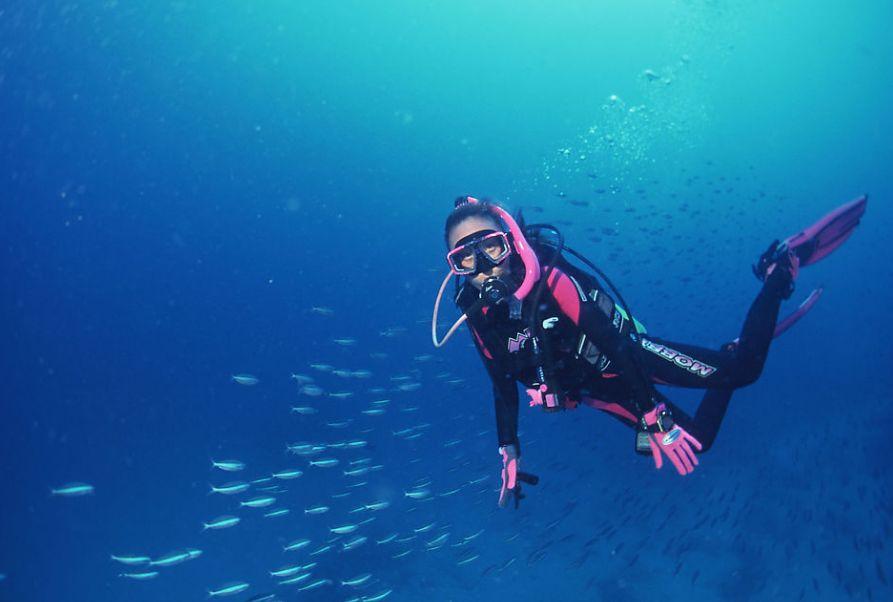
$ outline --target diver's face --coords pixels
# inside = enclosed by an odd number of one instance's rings
[[[480,216],[472,216],[455,225],[449,234],[449,241],[450,249],[455,249],[457,241],[483,230],[494,230],[498,231],[502,229],[497,222],[491,218]],[[471,278],[466,278],[477,290],[481,289],[484,281],[488,278],[495,276],[499,277],[510,273],[510,262],[508,258],[499,265],[486,265],[484,270]]]

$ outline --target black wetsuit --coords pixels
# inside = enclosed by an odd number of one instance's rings
[[[553,269],[540,300],[539,332],[531,333],[532,292],[524,300],[520,319],[511,319],[507,304],[486,307],[467,316],[473,338],[493,383],[499,445],[518,444],[517,433],[519,398],[516,381],[530,388],[540,385],[536,367],[544,362],[535,358],[530,338],[532,334],[542,337],[542,347],[548,353],[551,385],[561,392],[568,408],[582,401],[608,412],[632,426],[659,401],[667,402],[677,423],[702,442],[704,452],[713,443],[733,389],[753,383],[761,373],[773,335],[784,288],[791,282],[783,270],[767,280],[748,313],[737,344],[714,350],[639,334],[594,278],[566,264]],[[653,383],[709,389],[693,419],[667,400],[653,388]],[[478,299],[478,291],[466,283],[455,298],[462,311],[467,311]]]

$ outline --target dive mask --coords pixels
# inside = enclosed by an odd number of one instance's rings
[[[511,253],[511,248],[507,234],[500,231],[484,230],[472,234],[458,241],[456,247],[447,254],[447,260],[452,274],[462,276],[473,276],[490,268],[502,264]]]

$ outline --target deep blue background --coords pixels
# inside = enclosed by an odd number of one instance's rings
[[[277,546],[308,533],[319,543],[353,501],[333,501],[332,517],[308,522],[301,510],[341,489],[340,469],[288,483],[292,516],[278,523],[251,515],[232,531],[201,534],[201,521],[232,511],[231,501],[206,497],[207,483],[228,480],[209,469],[209,458],[235,457],[248,462],[252,478],[305,461],[283,454],[285,442],[366,438],[380,470],[362,501],[391,499],[368,535],[404,534],[434,519],[453,542],[486,527],[474,544],[482,558],[457,568],[464,548],[414,552],[396,562],[374,545],[321,560],[319,576],[337,580],[372,571],[376,583],[360,595],[393,588],[392,599],[469,599],[487,596],[628,600],[691,596],[707,599],[883,599],[890,596],[891,478],[888,464],[891,268],[883,227],[891,221],[893,10],[888,2],[654,2],[469,3],[111,2],[10,2],[0,7],[0,322],[4,338],[0,464],[4,481],[0,523],[0,600],[187,600],[229,580],[249,580],[252,594],[276,588],[266,571],[286,563]],[[492,196],[534,218],[562,224],[566,237],[612,276],[652,333],[711,346],[734,337],[756,287],[748,265],[766,246],[864,191],[872,195],[864,223],[842,252],[803,273],[795,300],[820,283],[828,290],[807,320],[777,342],[761,382],[735,396],[724,430],[696,473],[684,480],[632,454],[630,434],[592,411],[550,417],[522,409],[525,464],[544,478],[519,512],[493,513],[497,470],[489,385],[464,335],[442,351],[431,351],[426,320],[443,270],[442,223],[457,194]],[[120,578],[108,554],[138,552],[156,556],[185,546],[204,549],[203,557],[142,584]],[[312,373],[327,391],[355,390],[352,400],[309,400],[325,410],[316,418],[287,415],[300,398],[288,374]],[[358,414],[396,374],[409,374],[424,385],[417,393],[392,392],[389,413],[373,418]],[[485,475],[489,480],[433,502],[413,505],[402,493],[416,478],[431,477],[435,493]],[[342,381],[307,368],[312,361],[374,371],[374,379]],[[96,495],[79,499],[50,498],[49,489],[71,480],[95,484]],[[347,600],[352,592],[332,585],[300,598]],[[391,431],[431,423],[421,438],[404,442]],[[228,381],[238,371],[256,374],[260,385],[245,389]],[[356,418],[350,431],[331,431],[323,419]],[[443,372],[467,379],[461,386],[444,385]],[[408,329],[393,339],[378,333],[392,325]],[[356,337],[357,346],[340,348],[336,337]],[[334,309],[331,318],[310,311],[314,305]],[[691,404],[698,395],[669,392]]]

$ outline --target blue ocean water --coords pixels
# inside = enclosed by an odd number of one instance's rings
[[[4,366],[1,427],[0,600],[199,600],[228,583],[250,584],[232,600],[272,594],[286,600],[408,600],[674,600],[880,600],[891,599],[893,515],[889,461],[891,257],[882,228],[889,223],[893,156],[893,5],[881,1],[467,2],[107,2],[4,2],[0,7],[0,176]],[[684,478],[633,453],[632,432],[588,408],[554,415],[522,407],[523,467],[541,476],[517,510],[496,508],[499,469],[490,383],[465,333],[438,351],[430,345],[431,306],[444,272],[442,228],[455,196],[472,193],[561,226],[566,239],[609,273],[641,320],[658,336],[714,347],[734,337],[759,286],[749,267],[770,241],[793,233],[835,206],[867,191],[871,200],[861,227],[839,253],[803,271],[788,311],[816,285],[826,289],[815,310],[775,343],[760,381],[736,393],[719,438],[693,475]],[[260,480],[289,467],[304,474],[278,483],[270,508],[238,506],[278,482],[257,482],[243,495],[208,494],[210,484]],[[173,567],[127,567],[110,555],[161,556],[184,549],[202,553]],[[270,570],[317,562],[298,585],[278,585]],[[75,481],[95,488],[82,498],[50,495],[51,490]],[[242,518],[232,529],[202,531],[202,524],[223,514]],[[700,393],[667,389],[668,396],[693,409]],[[234,458],[247,466],[228,474],[210,462]],[[316,456],[288,452],[297,443],[316,445]],[[359,524],[355,533],[333,536],[330,527]],[[311,544],[286,553],[282,547],[303,537]],[[232,382],[235,374],[254,375],[253,387]],[[148,571],[159,573],[146,581],[120,576]],[[331,507],[325,515],[304,513],[314,504]],[[340,461],[330,469],[309,464],[324,458]]]

